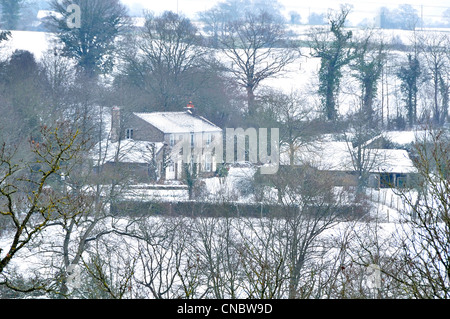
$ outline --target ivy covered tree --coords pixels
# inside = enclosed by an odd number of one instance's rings
[[[329,18],[330,32],[325,32],[321,29],[314,29],[310,36],[310,43],[313,57],[320,58],[319,83],[319,87],[318,91],[326,118],[331,121],[336,120],[338,114],[337,105],[337,98],[339,91],[340,82],[342,77],[342,68],[350,63],[353,58],[353,53],[351,41],[353,35],[352,31],[344,31],[346,19],[351,9],[347,6],[342,6],[340,11],[336,14],[330,14]]]
[[[418,81],[421,74],[421,68],[420,63],[416,55],[408,54],[406,63],[401,66],[397,74],[398,77],[401,81],[401,91],[403,94],[403,99],[405,103],[405,107],[407,112],[408,123],[411,128],[416,123],[417,115],[417,103]]]
[[[386,57],[386,52],[384,43],[376,44],[371,41],[371,37],[369,34],[355,49],[355,58],[354,63],[351,64],[351,69],[355,71],[354,76],[359,82],[361,90],[361,108],[360,110],[364,120],[368,125],[372,127],[375,125],[374,120],[374,100],[377,94],[378,84]]]

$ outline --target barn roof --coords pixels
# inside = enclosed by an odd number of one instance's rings
[[[296,150],[294,158],[294,164],[299,165],[308,164],[320,170],[329,171],[344,171],[348,172],[355,171],[356,166],[354,159],[357,150],[349,143],[345,142],[338,142],[334,141],[330,142],[327,141],[314,143],[300,147]],[[398,149],[385,149],[367,148],[363,151],[365,159],[362,161],[366,170],[373,173],[415,173],[417,171],[407,151]],[[289,165],[289,157],[288,148],[283,148],[281,156],[282,164]]]

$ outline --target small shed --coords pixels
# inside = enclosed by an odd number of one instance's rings
[[[377,149],[373,156],[375,156],[374,161],[376,164],[370,171],[369,186],[378,188],[382,188],[399,187],[397,188],[405,187],[411,184],[418,171],[414,165],[406,150],[394,149]]]

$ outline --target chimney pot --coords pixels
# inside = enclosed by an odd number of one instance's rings
[[[196,110],[194,104],[193,105],[192,101],[190,101],[185,108],[186,110],[189,114],[194,115],[196,114]]]

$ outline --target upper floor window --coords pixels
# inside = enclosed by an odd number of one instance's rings
[[[207,133],[206,140],[206,145],[209,146],[211,144],[212,140],[212,135],[211,133]]]
[[[171,147],[175,145],[175,136],[176,135],[172,134],[170,136],[170,145]]]
[[[191,133],[190,136],[190,143],[192,149],[195,145],[194,140],[194,133]]]
[[[126,130],[126,139],[133,139],[134,135],[134,130],[130,128],[129,128],[127,129]]]

